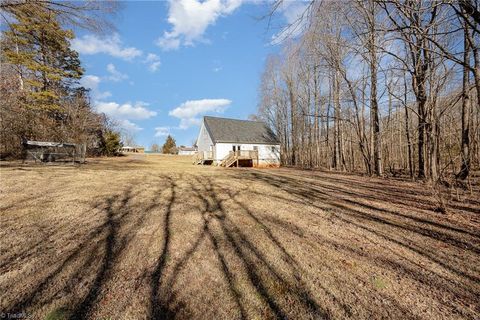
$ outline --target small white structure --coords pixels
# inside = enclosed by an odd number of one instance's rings
[[[226,167],[233,166],[244,166],[267,167],[272,166],[276,167],[280,165],[280,143],[275,135],[264,122],[232,119],[204,116],[197,141],[198,152],[194,163],[222,165]]]
[[[119,151],[123,153],[143,153],[145,152],[144,147],[140,146],[123,146]]]
[[[178,147],[178,155],[194,155],[197,151],[198,150],[194,147],[187,147],[182,146]]]

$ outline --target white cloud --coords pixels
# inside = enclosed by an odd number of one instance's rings
[[[110,119],[112,119],[119,129],[125,132],[130,133],[135,133],[144,129],[130,120],[141,120],[150,118],[157,115],[157,112],[149,110],[145,107],[149,105],[144,102],[139,101],[134,104],[129,103],[125,103],[121,105],[115,102],[109,102],[95,101],[94,105],[97,112],[101,113],[105,113]]]
[[[115,122],[118,128],[126,132],[133,133],[144,129],[130,120],[141,120],[150,118],[156,116],[158,113],[147,108],[149,104],[145,102],[139,101],[133,104],[128,102],[123,104],[119,104],[115,102],[100,101],[112,95],[108,92],[101,92],[99,89],[99,84],[103,81],[100,77],[93,75],[85,75],[80,81],[80,85],[91,90],[95,110],[100,113],[104,113]],[[120,77],[116,72],[117,71],[113,65],[109,64],[106,69],[113,75]]]
[[[225,99],[204,99],[200,100],[190,100],[183,103],[178,107],[170,111],[169,115],[179,118],[192,118],[201,113],[204,113],[209,111],[222,112],[230,103],[231,105],[231,100]]]
[[[169,50],[179,49],[181,43],[179,39],[177,38],[173,38],[172,39],[173,35],[169,36],[168,37],[167,32],[165,32],[163,37],[158,38],[155,43],[164,50],[168,51]]]
[[[99,77],[94,75],[85,75],[85,76],[81,78],[80,83],[83,87],[90,89],[98,88],[98,86],[100,82],[101,81]]]
[[[97,111],[105,114],[115,119],[137,119],[135,120],[147,119],[157,115],[157,112],[150,110],[146,108],[147,104],[142,102],[137,102],[134,104],[129,103],[125,103],[121,105],[115,102],[104,102],[98,101],[94,104]]]
[[[93,75],[85,75],[80,81],[80,85],[85,88],[90,90],[93,99],[95,100],[99,100],[107,98],[111,96],[111,94],[109,91],[101,92],[99,89],[99,85],[101,81],[100,77]]]
[[[138,56],[142,55],[142,51],[134,47],[124,47],[120,38],[118,34],[113,34],[112,36],[103,38],[99,38],[94,35],[84,35],[83,37],[74,39],[71,42],[73,49],[82,54],[90,54],[104,53],[109,55],[127,60],[130,60]]]
[[[170,128],[168,127],[156,127],[155,130],[155,137],[157,137],[168,136],[170,133]]]
[[[201,100],[190,100],[183,103],[178,107],[170,111],[168,115],[181,119],[180,123],[179,128],[184,129],[188,128],[193,125],[198,125],[201,121],[196,117],[207,112],[217,112],[221,113],[231,104],[231,100],[225,99],[203,99]]]
[[[214,72],[218,72],[222,70],[222,67],[215,67],[211,70]]]
[[[194,125],[198,125],[197,126],[201,124],[201,119],[197,118],[185,118],[180,120],[179,129],[187,129],[192,126]]]
[[[111,63],[110,62],[107,66],[107,71],[108,71],[110,75],[106,78],[112,81],[117,82],[128,79],[128,75],[122,73],[116,69],[115,65],[114,65]]]
[[[93,93],[93,99],[105,99],[111,97],[112,95],[110,91],[107,91],[101,92],[100,91],[96,93]]]
[[[138,125],[126,119],[122,119],[120,120],[116,120],[118,127],[123,130],[127,132],[137,132],[142,130],[144,129],[138,126]]]
[[[178,1],[169,0],[169,6],[168,21],[172,26],[172,31],[165,31],[163,35],[157,39],[156,44],[165,50],[170,50],[177,49],[182,45],[190,46],[199,41],[205,41],[203,36],[208,26],[214,24],[219,17],[229,15],[241,5],[244,0],[207,0],[203,1],[197,0],[176,0]]]
[[[156,72],[160,66],[161,64],[160,57],[159,59],[158,55],[151,53],[149,53],[144,61],[144,63],[148,64],[148,67],[151,72]]]

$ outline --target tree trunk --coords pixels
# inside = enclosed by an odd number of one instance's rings
[[[314,141],[313,145],[315,146],[315,166],[319,166],[319,156],[320,158],[319,149],[319,103],[319,90],[318,85],[317,66],[314,66],[313,72],[314,80],[314,116],[315,114],[314,121],[313,119],[314,123],[313,129],[314,133],[313,137]]]
[[[296,110],[296,104],[295,95],[293,91],[293,80],[291,79],[287,79],[288,92],[289,96],[290,108],[291,135],[291,163],[293,166],[297,165],[298,160],[297,157],[297,135]]]
[[[460,179],[464,180],[468,177],[470,170],[470,102],[469,87],[470,83],[469,76],[469,69],[466,65],[463,68],[463,77],[462,98],[461,121],[461,156],[462,160],[461,167],[460,171],[457,176]],[[468,24],[465,23],[464,30],[464,64],[470,64],[470,47],[468,39]]]
[[[407,144],[408,164],[410,177],[413,178],[414,174],[412,146],[410,134],[409,121],[409,112],[407,102],[407,97],[408,93],[407,88],[406,76],[405,74],[404,85],[404,96],[405,118],[405,124],[406,136]]]
[[[373,1],[370,2],[371,10],[370,9],[369,37],[370,70],[370,77],[371,83],[370,98],[371,136],[373,156],[374,172],[376,176],[382,175],[382,166],[381,145],[380,136],[379,111],[377,97],[377,67],[378,65],[375,42],[375,36],[376,32],[375,27],[375,20],[374,3]]]
[[[414,91],[416,87],[416,100],[418,111],[418,172],[418,178],[422,179],[426,177],[426,173],[429,170],[426,170],[425,153],[425,143],[427,122],[426,117],[427,117],[426,110],[427,99],[425,87],[425,78],[423,74],[419,75],[418,74],[413,76],[413,83]]]
[[[341,134],[340,123],[340,83],[339,78],[337,70],[334,75],[334,88],[333,92],[334,98],[334,141],[333,168],[338,169],[342,161],[341,160],[342,147],[341,144],[341,137],[340,132]]]

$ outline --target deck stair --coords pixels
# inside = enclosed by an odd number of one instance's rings
[[[234,164],[236,160],[234,151],[230,151],[228,155],[224,157],[220,163],[219,162],[219,166],[228,167],[229,167]]]
[[[234,151],[230,151],[228,155],[224,158],[222,160],[219,164],[219,166],[227,167],[231,167],[235,166],[238,167],[240,163],[240,161],[245,160],[252,160],[252,166],[254,162],[258,164],[258,151],[254,150],[238,150]]]

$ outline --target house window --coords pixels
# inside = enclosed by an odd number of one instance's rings
[[[276,152],[276,150],[275,146],[271,146],[271,152],[274,153]]]
[[[255,151],[258,151],[258,146],[253,146],[253,150]]]

